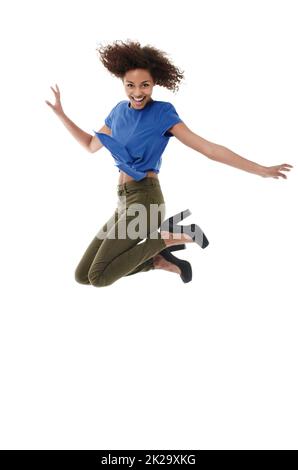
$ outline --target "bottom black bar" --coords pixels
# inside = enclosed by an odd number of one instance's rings
[[[180,465],[201,468],[210,468],[215,465],[220,469],[223,465],[228,466],[228,469],[235,468],[242,468],[243,465],[254,468],[261,463],[270,464],[274,465],[275,469],[284,469],[286,464],[290,468],[294,468],[297,457],[297,449],[293,450],[0,450],[0,466],[7,464],[15,466],[28,465],[32,468],[43,468],[48,465],[52,465],[56,468],[62,465],[68,466],[72,465],[90,469],[103,468],[111,465],[115,466],[119,465],[123,467],[134,469],[144,467],[144,465],[156,467],[160,465]]]

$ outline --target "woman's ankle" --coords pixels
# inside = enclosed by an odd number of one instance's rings
[[[184,243],[186,243],[193,242],[192,238],[187,234],[180,233],[180,234],[165,231],[161,231],[160,233],[165,242],[167,247],[169,246],[178,245]]]

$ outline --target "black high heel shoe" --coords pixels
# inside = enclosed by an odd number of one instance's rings
[[[180,244],[178,245],[174,245],[167,247],[159,253],[162,253],[162,251],[167,250],[171,252],[174,251],[183,250],[181,249],[186,249],[186,245],[184,244]]]
[[[186,283],[190,282],[192,279],[192,270],[191,265],[188,261],[184,260],[182,260],[174,256],[171,252],[172,251],[171,248],[175,247],[175,244],[174,246],[167,248],[166,248],[159,253],[160,254],[169,262],[174,264],[180,268],[181,272],[180,276],[183,282]],[[181,245],[176,245],[176,246],[180,246]]]
[[[187,226],[181,225],[176,224],[183,219],[191,214],[191,210],[187,209],[178,213],[162,222],[160,227],[160,231],[165,231],[173,233],[184,233],[190,236],[194,242],[195,242],[204,249],[210,244],[206,236],[202,230],[198,225],[194,224],[186,225]]]

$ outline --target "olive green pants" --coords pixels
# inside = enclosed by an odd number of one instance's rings
[[[158,229],[165,218],[165,203],[158,178],[146,177],[139,181],[133,180],[117,186],[117,206],[111,218],[103,225],[86,250],[75,271],[75,280],[82,284],[90,284],[97,287],[101,287],[110,285],[122,277],[154,269],[153,257],[167,246]]]

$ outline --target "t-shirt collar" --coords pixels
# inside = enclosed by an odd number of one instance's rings
[[[136,109],[130,106],[131,102],[130,104],[130,100],[127,101],[127,107],[129,110],[136,111],[140,111],[147,108],[147,106],[151,105],[154,101],[151,97],[151,100],[147,103],[145,107],[140,109]]]

